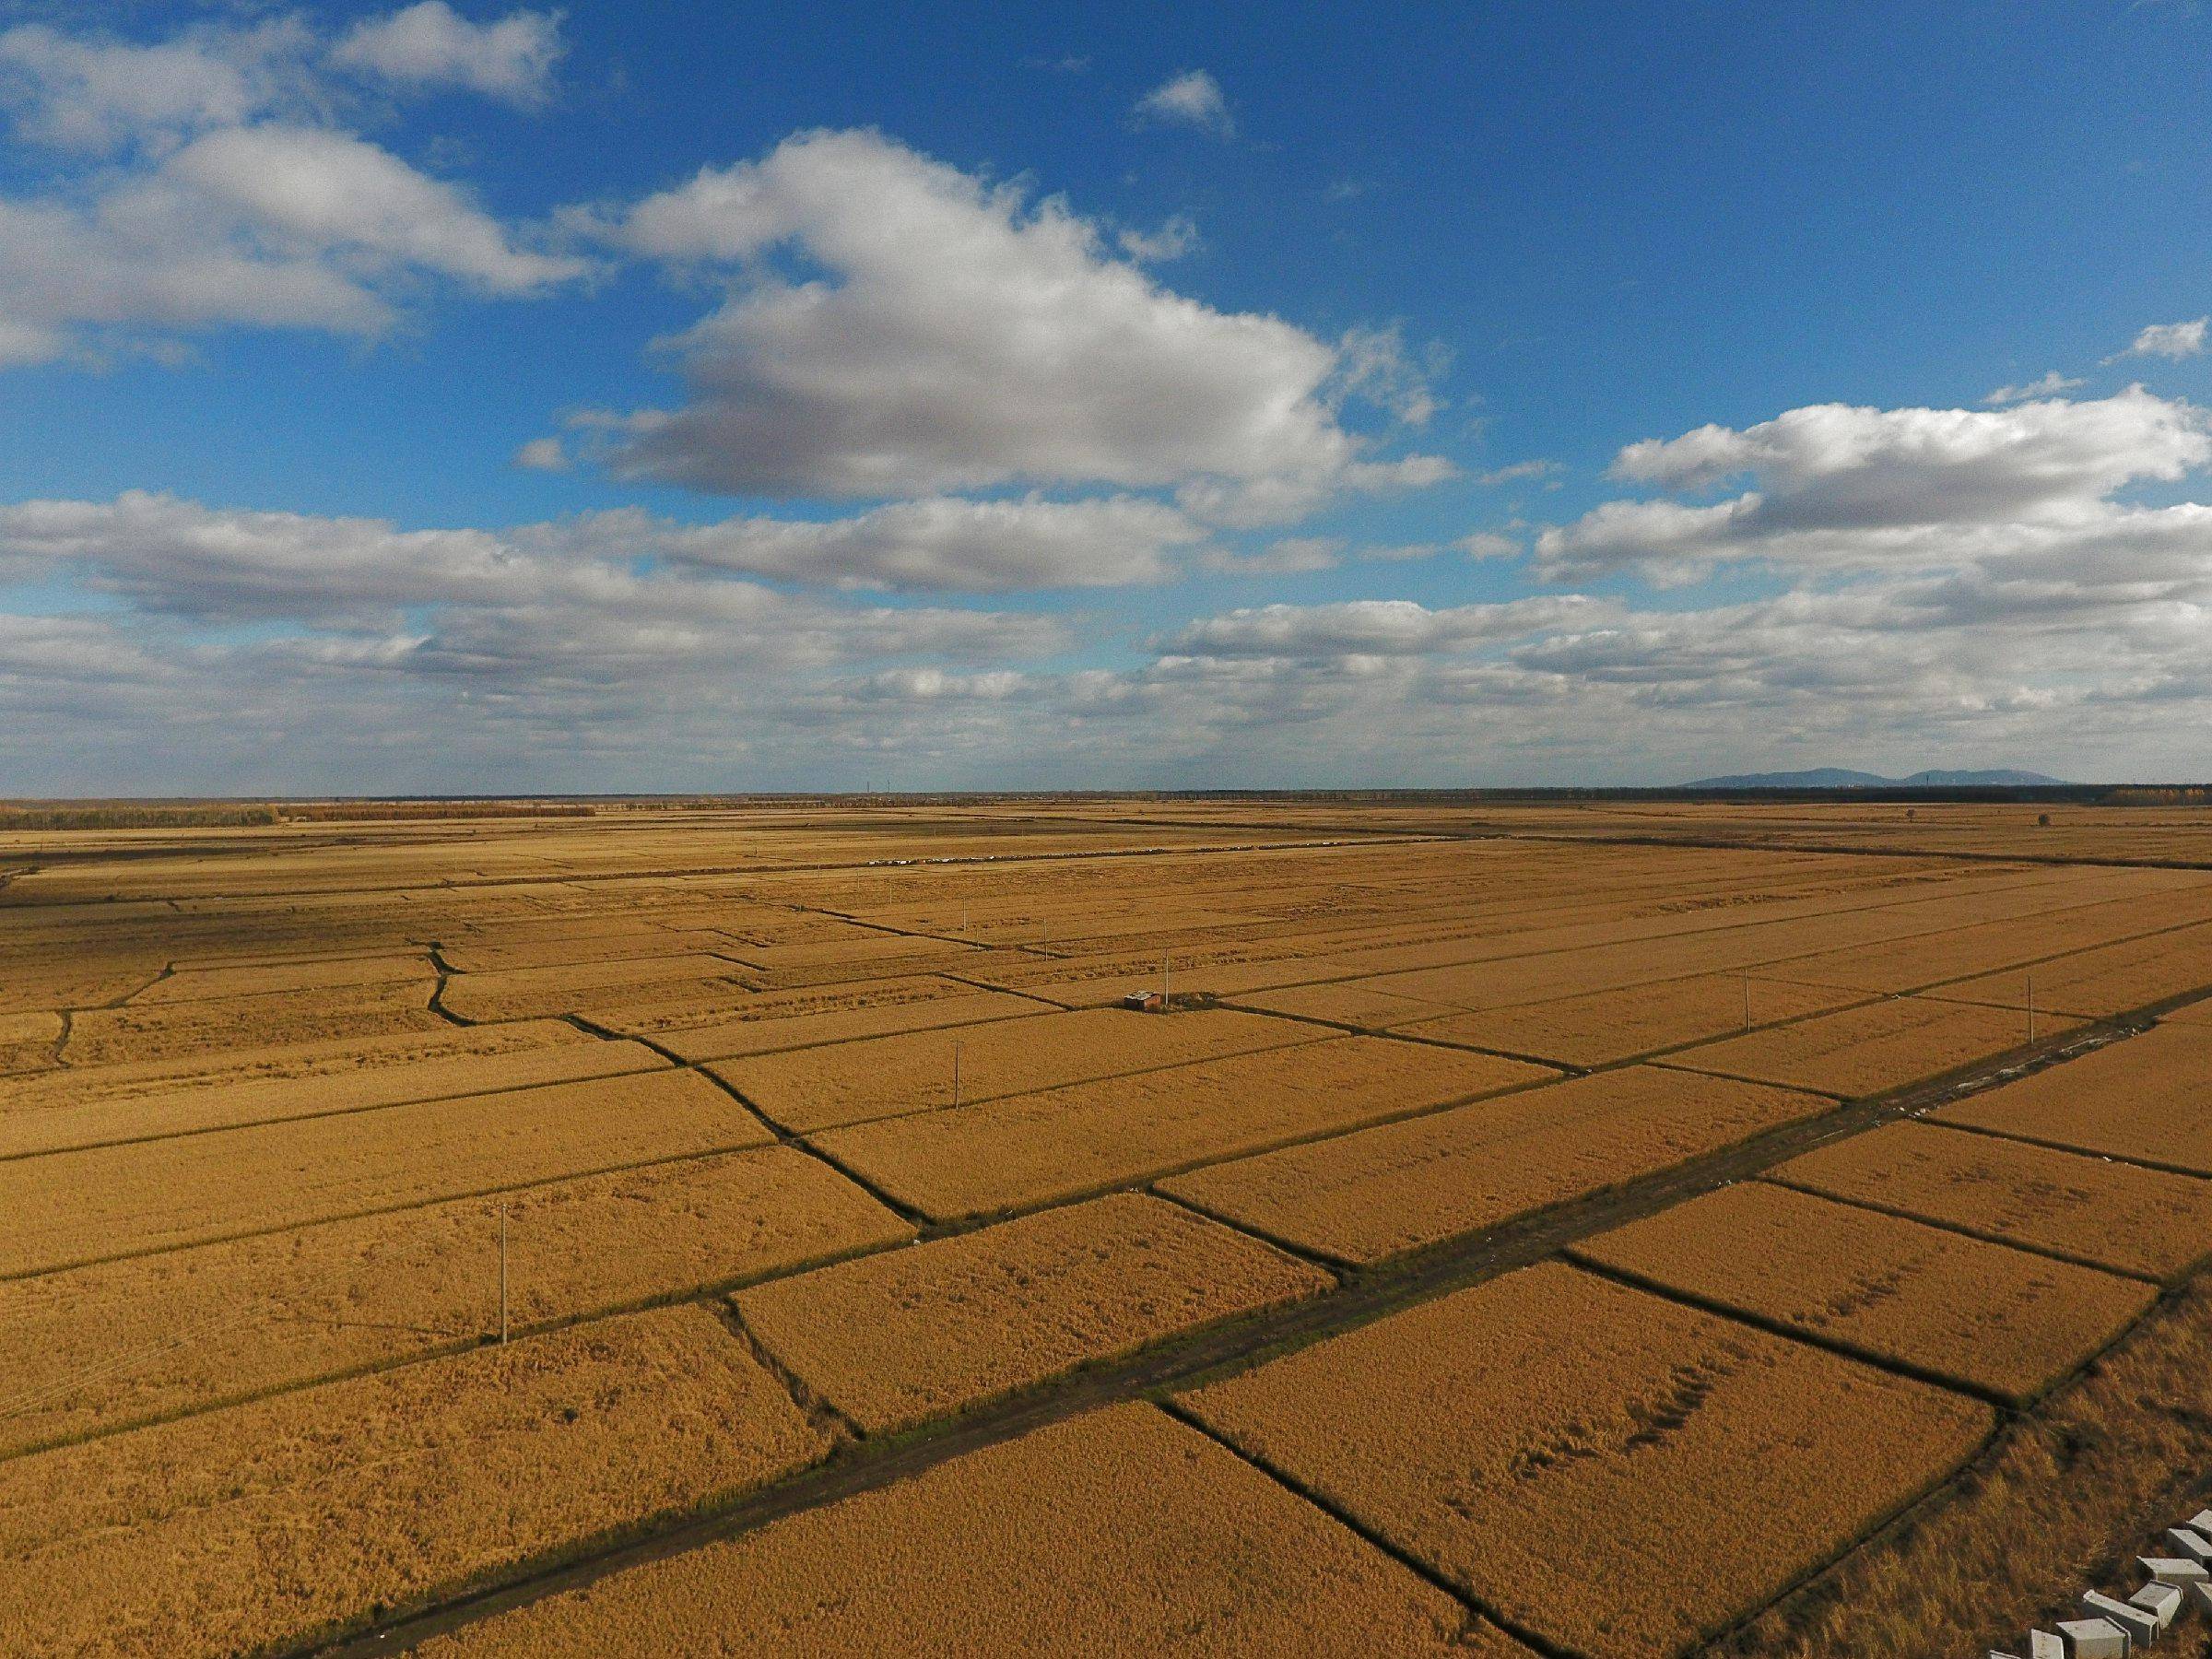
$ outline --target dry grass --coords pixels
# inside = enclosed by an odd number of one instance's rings
[[[2206,1378],[2212,1373],[2212,1288],[2200,1284],[2172,1304],[2155,1312],[2077,1382],[2055,1393],[2031,1417],[2010,1428],[1970,1475],[1759,1619],[1718,1651],[1735,1659],[1928,1659],[1928,1655],[2020,1650],[2023,1630],[2064,1616],[2085,1586],[2117,1591],[2136,1582],[2135,1562],[2164,1525],[2205,1501],[2205,1471],[2212,1466],[2212,1414],[2206,1410]]]
[[[2019,1400],[2030,1397],[2100,1347],[2150,1304],[2155,1290],[2142,1283],[1763,1182],[1746,1182],[1712,1193],[1576,1245],[1578,1257],[1879,1356]]]
[[[1774,1170],[1773,1179],[1837,1196],[1901,1209],[1929,1219],[2077,1257],[2124,1271],[2171,1279],[2199,1263],[2212,1248],[2212,1182],[1918,1122],[1904,1122],[1818,1149]]]
[[[1681,1161],[1781,1124],[1830,1110],[1826,1100],[1783,1089],[1645,1067],[1630,1067],[1189,1172],[1161,1183],[1166,1191],[1268,1235],[1343,1262],[1370,1263],[1477,1230]]]
[[[950,1462],[912,1479],[482,1622],[419,1650],[429,1659],[550,1659],[585,1653],[707,1652],[722,1655],[938,1655],[952,1651],[1090,1657],[1102,1653],[1462,1654],[1464,1659],[1520,1659],[1521,1651],[1490,1632],[1470,1650],[1456,1646],[1465,1611],[1412,1573],[1198,1433],[1145,1405],[1088,1415]]]
[[[665,1071],[238,1129],[0,1163],[0,1276],[200,1241],[644,1162],[761,1144],[771,1138],[757,1119],[715,1086],[692,1073]]]
[[[1334,1288],[1332,1277],[1272,1248],[1154,1198],[1124,1194],[762,1285],[734,1298],[747,1325],[806,1384],[871,1432],[897,1430],[1234,1315]]]
[[[1353,1036],[1055,1089],[984,1104],[830,1131],[815,1137],[820,1145],[918,1209],[947,1219],[1033,1205],[1136,1181],[1149,1174],[1549,1077],[1539,1068],[1482,1055]]]
[[[469,1342],[497,1330],[498,1200],[465,1199],[0,1283],[0,1453]],[[813,1158],[771,1147],[529,1188],[507,1198],[510,1318],[518,1330],[782,1270],[912,1236],[912,1229]]]
[[[904,1112],[937,1109],[953,1104],[954,1046],[959,1045],[959,1101],[964,1103],[1168,1065],[1312,1041],[1328,1034],[1317,1027],[1224,1011],[1180,1013],[1171,1018],[1120,1009],[1094,1009],[998,1021],[971,1028],[864,1040],[724,1063],[711,1067],[774,1120],[796,1131],[810,1131]]]
[[[774,1381],[709,1312],[687,1305],[289,1394],[231,1410],[0,1464],[0,1649],[18,1655],[222,1654],[298,1638],[595,1533],[697,1506],[814,1462],[826,1444]]]
[[[1199,1417],[1526,1628],[1593,1659],[1642,1659],[1671,1653],[1763,1602],[1969,1455],[1991,1427],[1990,1410],[1962,1398],[1554,1265],[1529,1269],[1404,1312],[1187,1396]]]
[[[2212,1174],[2212,1030],[2184,1022],[2170,1023],[2070,1063],[1942,1108],[1936,1118],[2090,1152]]]
[[[1670,1055],[1670,1064],[1853,1097],[1875,1094],[1968,1065],[2028,1042],[2027,1016],[2016,1011],[1904,997],[1819,1017],[1805,1022],[1744,1035]],[[2076,1022],[2047,1015],[2038,1020],[2038,1037],[2052,1038]]]
[[[434,980],[436,972],[425,954],[411,953],[377,955],[261,964],[181,969],[150,984],[129,999],[133,1007],[255,995],[281,994],[288,996],[309,992]]]
[[[63,1032],[63,1023],[57,1012],[41,1011],[25,1013],[0,1014],[0,1075],[45,1067],[51,1064],[53,1052]]]
[[[954,982],[933,978],[901,978],[850,987],[764,993],[691,1020],[673,1008],[639,1007],[596,1011],[594,1017],[610,1029],[650,1036],[689,1061],[707,1061],[1032,1015],[1042,1011],[1038,1002],[996,991],[976,991]]]

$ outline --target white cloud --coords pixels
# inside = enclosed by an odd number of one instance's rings
[[[549,95],[553,67],[565,50],[559,37],[560,13],[518,10],[492,23],[474,24],[460,17],[444,0],[423,0],[383,18],[365,19],[330,51],[330,63],[407,87],[456,87],[524,105],[540,103]]]
[[[885,496],[1018,485],[1182,488],[1188,510],[1239,524],[1298,515],[1335,490],[1417,487],[1451,472],[1436,456],[1380,462],[1336,419],[1339,396],[1380,397],[1404,412],[1417,406],[1408,382],[1383,376],[1365,336],[1334,347],[1275,317],[1221,312],[1163,289],[1138,267],[1106,256],[1099,229],[1055,197],[1032,203],[1017,184],[991,185],[871,132],[816,133],[791,137],[761,160],[705,171],[601,226],[601,234],[634,253],[721,270],[732,286],[721,308],[671,343],[695,394],[685,408],[628,416],[617,464],[630,474],[735,493]],[[819,275],[787,277],[770,255],[800,254]]]
[[[2200,355],[2205,351],[2206,328],[2212,318],[2201,317],[2191,321],[2145,326],[2121,356],[2149,356],[2179,359]]]
[[[1478,560],[1518,557],[1524,549],[1517,539],[1497,532],[1477,532],[1462,539],[1457,545],[1471,559]]]
[[[1994,406],[2041,398],[2057,397],[2079,389],[2087,382],[2082,379],[2066,377],[2053,369],[2031,382],[1995,388],[1981,400],[1984,406]]]
[[[1498,487],[1512,483],[1550,478],[1565,470],[1561,463],[1547,459],[1533,459],[1510,465],[1477,475],[1475,482],[1487,487]]]
[[[1140,264],[1157,263],[1183,257],[1200,246],[1201,240],[1194,221],[1186,216],[1173,216],[1152,231],[1125,228],[1116,237],[1116,243],[1131,260]]]
[[[1351,656],[1412,656],[1523,638],[1566,625],[1569,619],[1611,613],[1609,604],[1576,595],[1545,596],[1433,610],[1410,600],[1359,600],[1312,606],[1279,604],[1233,611],[1192,624],[1174,638],[1169,650],[1191,657],[1310,659]]]
[[[152,44],[66,35],[39,25],[0,32],[0,103],[14,112],[18,132],[52,154],[0,201],[0,366],[133,349],[175,359],[178,334],[225,325],[314,329],[367,338],[389,330],[433,276],[504,298],[531,296],[585,274],[588,261],[535,249],[456,185],[435,179],[334,122],[346,100],[317,62],[322,43],[300,18],[287,16],[246,29],[202,25]]]
[[[573,463],[558,436],[545,436],[526,441],[516,450],[512,457],[512,464],[521,469],[547,472],[562,472],[570,469]]]
[[[1234,123],[1222,89],[1213,76],[1200,67],[1180,72],[1141,97],[1134,107],[1134,113],[1141,119],[1194,127],[1225,138],[1234,135]]]
[[[1174,555],[1205,540],[1206,532],[1171,506],[1140,498],[1121,496],[1065,502],[1039,499],[981,501],[939,498],[891,504],[852,517],[820,522],[741,517],[701,526],[679,526],[629,510],[588,515],[563,527],[535,527],[524,537],[617,554],[653,554],[674,561],[830,587],[964,592],[1108,587],[1164,581],[1174,573]]]

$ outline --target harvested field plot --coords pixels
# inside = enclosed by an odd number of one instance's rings
[[[1526,1628],[1594,1659],[1641,1659],[1674,1653],[1779,1591],[1967,1457],[1992,1425],[1991,1410],[1971,1401],[1559,1265],[1537,1266],[1431,1302],[1185,1396],[1199,1418]],[[1589,1551],[1602,1547],[1608,1571],[1589,1571]]]
[[[2156,1292],[2142,1283],[1766,1183],[1747,1182],[1706,1195],[1575,1246],[1579,1258],[2015,1400],[2030,1396],[2095,1351],[2148,1306]]]
[[[73,1065],[182,1060],[221,1053],[297,1043],[435,1031],[447,1026],[428,1006],[432,983],[426,980],[366,986],[345,986],[293,994],[255,995],[87,1010],[75,1015],[63,1056]]]
[[[1800,1157],[1772,1171],[1772,1179],[1814,1191],[1887,1207],[2133,1273],[2171,1279],[2212,1252],[2212,1182],[2026,1144],[1911,1122],[1889,1125]]]
[[[2088,1017],[2110,1018],[2212,984],[2212,927],[2197,926],[2073,954],[2036,964],[2032,970],[2035,1006]],[[1947,986],[1936,994],[1947,998],[2010,1006],[2023,1006],[2030,990],[2027,971],[2017,971]]]
[[[1352,981],[1255,991],[1236,998],[1241,1006],[1378,1031],[1387,1030],[1458,1012],[1448,1005],[1376,988],[1362,981]]]
[[[942,1655],[950,1631],[971,1652],[1080,1656],[1164,1652],[1469,1655],[1454,1642],[1466,1616],[1451,1598],[1204,1436],[1147,1406],[1129,1406],[1077,1418],[938,1466],[923,1476],[472,1627],[421,1649],[426,1659],[550,1659],[560,1654],[693,1651],[729,1655]],[[1473,1659],[1519,1659],[1518,1649],[1489,1632]]]
[[[476,1340],[498,1329],[498,1207],[506,1204],[511,1315],[517,1329],[785,1270],[911,1237],[913,1230],[818,1160],[785,1147],[768,1147],[531,1187],[500,1200],[465,1199],[0,1282],[0,1453]]]
[[[740,999],[696,1023],[669,1020],[645,1010],[619,1010],[594,1016],[610,1029],[648,1036],[688,1061],[700,1062],[1032,1015],[1050,1010],[1031,998],[994,991],[978,991],[940,978],[875,982],[858,992],[853,988],[769,993]]]
[[[501,1049],[292,1078],[217,1083],[120,1100],[11,1111],[0,1104],[0,1156],[100,1145],[563,1082],[581,1081],[665,1067],[665,1059],[640,1044],[595,1041],[559,1022],[524,1022],[538,1025],[549,1041],[531,1048],[515,1041]]]
[[[708,1080],[690,1073],[663,1071],[239,1129],[0,1163],[0,1213],[10,1218],[0,1242],[0,1277],[653,1160],[763,1144],[772,1138],[757,1119]]]
[[[265,966],[229,966],[181,970],[156,982],[128,999],[133,1007],[259,994],[294,995],[303,992],[435,979],[435,971],[425,954],[412,953],[280,963]]]
[[[1156,1199],[1124,1194],[762,1285],[734,1298],[748,1327],[813,1390],[871,1432],[900,1428],[1226,1317],[1334,1288],[1333,1277],[1267,1246]]]
[[[1255,1230],[1335,1260],[1366,1264],[1489,1227],[1677,1163],[1781,1124],[1830,1110],[1826,1100],[1776,1088],[1632,1066],[1200,1170],[1163,1182],[1162,1190]]]
[[[740,963],[707,954],[692,953],[656,958],[576,964],[459,976],[449,982],[441,1001],[446,1009],[464,1019],[481,1021],[542,1018],[614,1000],[612,992],[639,997],[710,985],[725,985],[734,998],[747,971]]]
[[[1399,1026],[1404,1032],[1586,1066],[1604,1065],[1742,1030],[1748,1007],[1750,1024],[1759,1025],[1823,1012],[1854,999],[1852,993],[1760,977],[1747,984],[1743,976],[1710,975],[1650,982],[1624,990],[1422,1020]]]
[[[1183,1166],[1547,1078],[1554,1074],[1512,1061],[1382,1039],[1340,1038],[1011,1098],[1007,1100],[825,1132],[815,1138],[823,1148],[899,1198],[940,1219],[979,1215],[1073,1196]]]
[[[580,1535],[686,1509],[813,1462],[827,1446],[772,1379],[707,1312],[686,1307],[637,1315],[358,1379],[0,1465],[0,1646],[14,1654],[220,1653],[297,1639]]]
[[[800,1132],[908,1112],[929,1110],[1210,1058],[1313,1041],[1330,1034],[1314,1027],[1248,1015],[1210,1011],[1178,1013],[1171,1018],[1115,1008],[1035,1015],[943,1031],[855,1041],[758,1058],[731,1060],[710,1067],[778,1124]],[[955,1044],[958,1052],[958,1100],[955,1097]]]
[[[2028,1026],[2022,1013],[1914,998],[1898,998],[1698,1047],[1667,1056],[1670,1065],[1816,1089],[1847,1098],[1876,1094],[1978,1062],[2028,1042]],[[2047,1038],[2069,1028],[2073,1021],[2047,1016],[2038,1021],[2038,1036]]]
[[[2147,1033],[2106,1047],[2067,1065],[1944,1107],[1935,1114],[1937,1121],[1972,1126],[2075,1149],[2212,1175],[2212,1030],[2186,1024],[2163,1024]]]

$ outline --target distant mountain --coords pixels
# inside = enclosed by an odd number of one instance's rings
[[[1923,787],[1995,787],[2063,786],[2063,781],[2037,772],[2009,769],[1970,771],[1949,770],[1924,770],[1900,779],[1847,769],[1826,767],[1801,771],[1730,775],[1697,780],[1684,786],[1692,789],[1829,789]]]

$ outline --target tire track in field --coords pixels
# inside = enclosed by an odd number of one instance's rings
[[[1591,1194],[1347,1277],[1338,1290],[1217,1325],[1124,1359],[1024,1390],[962,1415],[895,1436],[855,1439],[807,1472],[644,1535],[585,1541],[562,1562],[524,1570],[500,1582],[428,1602],[362,1628],[350,1637],[278,1651],[303,1659],[359,1659],[406,1651],[427,1639],[623,1571],[757,1529],[779,1519],[893,1484],[958,1457],[1105,1405],[1179,1391],[1242,1371],[1442,1295],[1550,1258],[1573,1243],[1766,1171],[1810,1150],[2058,1065],[2152,1029],[2160,1015],[2212,996],[2209,985],[1994,1057],[1947,1076],[1845,1104],[1613,1189]]]

